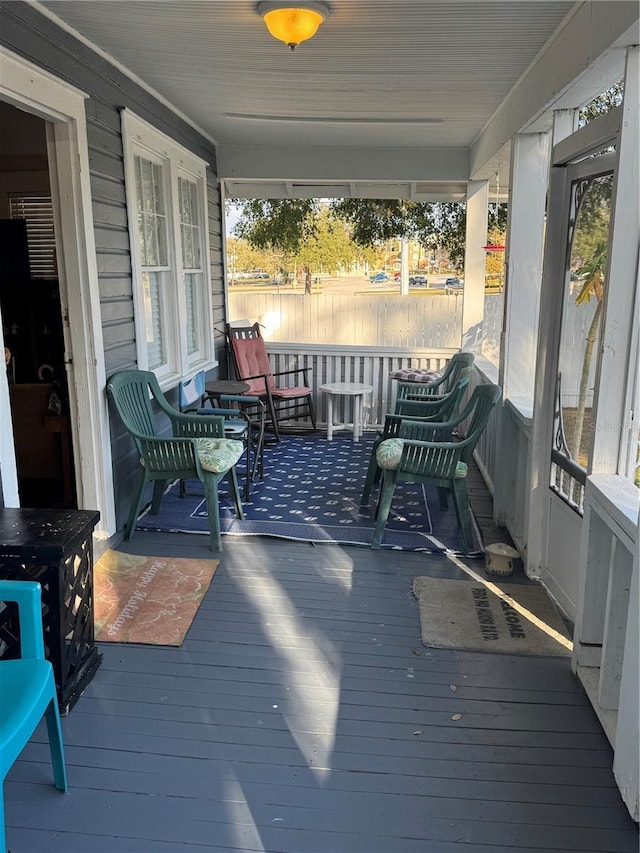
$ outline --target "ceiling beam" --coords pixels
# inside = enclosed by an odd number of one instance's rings
[[[281,146],[283,147],[223,144],[217,147],[217,166],[220,179],[347,182],[361,181],[466,181],[468,177],[468,148],[441,149],[389,148],[332,148],[301,146]]]

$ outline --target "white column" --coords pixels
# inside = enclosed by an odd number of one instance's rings
[[[466,220],[466,233],[462,333],[462,350],[481,351],[482,328],[484,313],[485,279],[485,265],[486,257],[484,248],[487,238],[488,210],[488,181],[469,181],[467,185]]]
[[[551,134],[517,134],[511,141],[510,186],[508,205],[506,272],[505,296],[499,372],[499,382],[503,388],[503,400],[510,398],[520,411],[532,411],[544,243],[544,227],[551,154]],[[512,506],[511,482],[510,473],[518,457],[519,443],[513,441],[513,430],[508,429],[504,419],[508,414],[502,413],[498,422],[498,445],[502,451],[497,456],[493,509],[495,522],[504,525]]]
[[[409,291],[409,286],[408,282],[409,274],[409,240],[405,237],[401,237],[401,251],[400,255],[401,259],[401,281],[400,294],[404,296],[408,295]]]
[[[546,200],[550,163],[551,142],[550,133],[540,134],[519,134],[514,137],[511,144],[510,185],[508,212],[505,302],[503,326],[503,341],[500,370],[504,398],[522,398],[532,403],[535,377],[535,367],[542,270]]]
[[[529,498],[525,522],[527,554],[525,570],[530,577],[539,578],[547,562],[549,473],[552,441],[554,396],[557,371],[557,349],[560,333],[561,294],[557,293],[557,276],[565,261],[566,246],[556,231],[546,233],[545,256],[543,263],[543,284],[540,294],[540,309],[538,313],[538,335],[534,392],[534,420],[532,429]],[[547,217],[553,210],[561,229],[569,214],[568,187],[561,169],[552,185],[547,204]],[[577,118],[576,109],[554,111],[553,145],[570,136],[576,128]],[[549,277],[549,285],[544,284],[544,276]]]
[[[628,473],[619,469],[619,463],[626,462],[629,437],[637,435],[631,425],[631,410],[637,353],[639,319],[635,312],[638,281],[638,235],[640,231],[640,209],[638,203],[638,187],[640,183],[638,141],[640,134],[640,49],[636,46],[627,49],[623,112],[616,152],[616,176],[612,202],[610,235],[603,333],[601,337],[601,354],[596,382],[595,415],[592,460],[592,473]]]

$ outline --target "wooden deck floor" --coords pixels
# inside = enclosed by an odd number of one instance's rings
[[[224,537],[220,568],[182,648],[102,644],[105,661],[63,726],[71,791],[63,796],[52,788],[45,735],[41,728],[10,772],[4,791],[10,853],[178,853],[182,851],[268,851],[272,853],[504,853],[589,851],[636,853],[638,833],[620,799],[611,773],[611,750],[582,690],[570,674],[568,660],[425,649],[420,643],[418,608],[410,592],[412,578],[420,573],[456,577],[463,574],[444,557],[262,539]],[[156,555],[209,556],[204,537],[138,533],[126,550]]]

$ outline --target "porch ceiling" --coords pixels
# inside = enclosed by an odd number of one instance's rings
[[[336,195],[361,195],[359,183],[383,182],[375,195],[433,200],[462,197],[467,178],[491,177],[500,169],[500,187],[507,188],[509,137],[545,106],[536,100],[558,94],[571,79],[569,71],[582,75],[606,45],[595,44],[592,29],[607,30],[596,7],[609,7],[608,21],[627,14],[620,9],[637,3],[576,3],[559,0],[501,0],[492,3],[473,0],[330,0],[331,13],[315,37],[292,52],[269,35],[252,0],[150,0],[136,4],[126,0],[41,0],[38,7],[109,55],[217,143],[220,177],[233,180],[235,195],[250,195],[251,189],[238,182],[255,181],[277,181],[275,195],[310,194],[304,184],[334,184]],[[554,69],[521,98],[520,86],[535,66]],[[504,122],[505,113],[517,120]]]

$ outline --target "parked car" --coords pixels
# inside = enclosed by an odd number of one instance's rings
[[[370,283],[380,283],[388,281],[389,277],[386,272],[379,272],[374,275],[370,277]]]
[[[428,285],[426,277],[422,275],[417,275],[409,278],[409,285],[416,287],[427,287]]]
[[[464,286],[462,281],[457,277],[450,277],[445,280],[444,290],[445,288],[445,293],[453,293],[451,292],[462,290]]]

